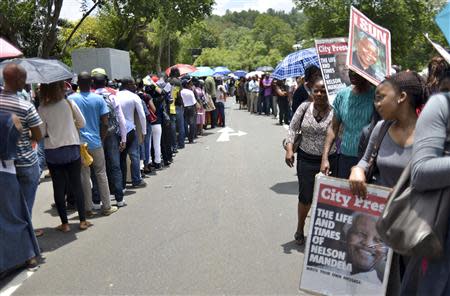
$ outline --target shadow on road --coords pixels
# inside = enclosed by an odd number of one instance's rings
[[[294,195],[298,195],[298,183],[297,181],[294,181],[290,182],[286,182],[278,183],[269,188],[278,194]]]
[[[78,227],[79,223],[70,223],[71,231],[67,233],[63,233],[59,231],[54,228],[47,227],[41,229],[44,231],[44,235],[38,238],[39,245],[43,253],[45,253],[53,251],[70,243],[78,239],[77,238],[76,234],[81,231]]]
[[[292,254],[292,252],[293,250],[298,252],[300,253],[304,253],[304,249],[305,245],[304,244],[300,246],[295,240],[288,242],[280,246],[283,247],[283,252],[286,254]]]

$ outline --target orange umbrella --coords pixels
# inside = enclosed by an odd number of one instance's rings
[[[0,59],[10,58],[22,56],[24,54],[23,53],[11,44],[2,38],[0,38]]]
[[[195,72],[197,69],[196,67],[191,65],[185,64],[176,64],[166,69],[165,73],[168,75],[170,74],[170,70],[172,67],[176,67],[179,69],[181,77],[182,76],[191,73]]]

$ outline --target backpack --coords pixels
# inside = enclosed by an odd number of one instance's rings
[[[0,138],[2,139],[0,142],[0,160],[4,161],[7,160],[13,160],[17,158],[17,142],[20,136],[20,133],[15,126],[13,120],[13,116],[11,113],[0,111]]]
[[[103,98],[105,101],[107,105],[109,111],[108,116],[108,127],[107,136],[112,135],[120,135],[120,130],[116,112],[114,107],[110,98],[110,94],[102,94]]]

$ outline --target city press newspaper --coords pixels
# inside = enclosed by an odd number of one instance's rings
[[[323,39],[315,40],[316,50],[319,56],[319,61],[327,92],[330,103],[332,104],[338,92],[342,89],[351,84],[348,75],[348,68],[346,64],[347,60],[348,43],[346,38],[334,38],[330,39]]]
[[[390,189],[382,187],[368,185],[368,193],[365,199],[357,198],[351,194],[347,180],[318,175],[316,177],[314,195],[311,214],[311,221],[307,239],[303,270],[300,283],[300,289],[311,292],[328,295],[385,295],[393,251],[382,242],[376,230],[376,221],[381,214],[386,204]]]
[[[376,24],[355,8],[351,6],[350,21],[349,36],[348,59],[347,64],[350,70],[352,70],[365,78],[373,84],[377,85],[390,75],[391,67],[391,36],[388,30]]]

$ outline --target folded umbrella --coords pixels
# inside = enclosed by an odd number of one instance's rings
[[[197,67],[197,71],[194,72],[190,74],[191,76],[196,77],[205,77],[212,76],[214,74],[214,70],[209,67]]]
[[[68,66],[61,62],[57,60],[49,60],[38,58],[16,58],[18,59],[7,60],[0,63],[0,77],[3,81],[3,69],[7,64],[12,63],[20,65],[26,70],[27,74],[27,78],[26,83],[41,83],[48,84],[53,82],[65,80],[73,78],[74,74]]]
[[[10,58],[22,56],[23,54],[21,51],[8,42],[2,38],[0,38],[0,59]]]
[[[230,74],[231,72],[227,67],[221,66],[219,67],[214,68],[214,74],[212,75],[219,75],[224,76]]]
[[[184,75],[195,72],[197,69],[196,67],[191,65],[185,64],[176,64],[166,69],[165,73],[168,75],[170,74],[170,70],[172,67],[176,67],[178,68],[180,72],[180,76],[184,76]]]
[[[448,44],[450,44],[450,1],[437,16],[436,15],[435,21],[443,33],[447,40]]]
[[[314,66],[320,67],[316,50],[315,48],[310,48],[295,52],[291,54],[284,58],[282,62],[280,62],[274,71],[271,76],[276,79],[283,80],[290,77],[296,77],[303,76],[305,72],[305,69],[311,65],[316,65]]]

